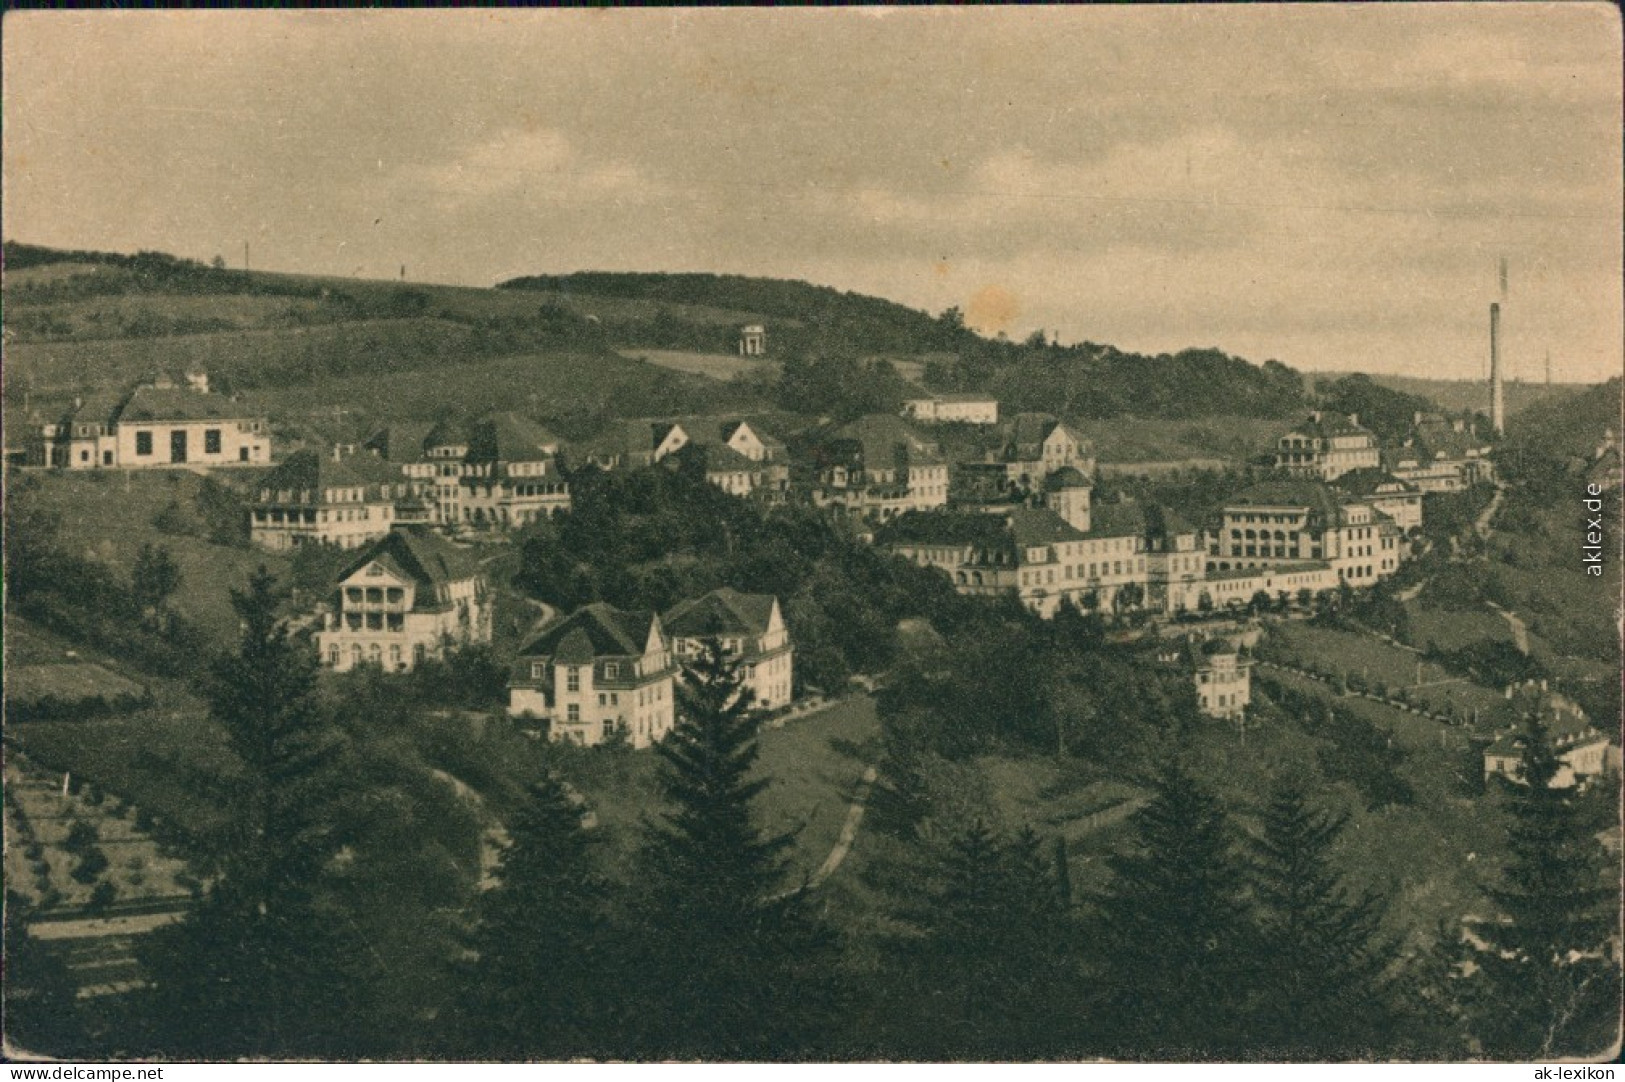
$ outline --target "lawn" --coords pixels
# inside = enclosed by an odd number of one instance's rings
[[[1349,786],[1340,782],[1321,797],[1351,814],[1349,824],[1334,853],[1356,884],[1383,891],[1394,901],[1387,923],[1390,932],[1415,946],[1430,941],[1440,920],[1453,922],[1483,906],[1483,887],[1494,879],[1504,849],[1506,824],[1502,797],[1496,790],[1476,796],[1481,759],[1460,731],[1362,699],[1338,699],[1338,706],[1376,724],[1409,753],[1397,772],[1414,789],[1414,803],[1368,810]],[[1330,689],[1313,681],[1272,673],[1284,686],[1328,698]],[[1215,764],[1205,750],[1197,758],[1206,774],[1235,775],[1237,763]],[[1287,722],[1280,727],[1303,734]]]
[[[1505,620],[1487,609],[1444,610],[1413,601],[1406,605],[1411,627],[1411,640],[1420,646],[1432,643],[1446,651],[1453,651],[1484,640],[1511,641],[1512,634]]]
[[[835,845],[865,768],[879,762],[879,725],[873,700],[864,695],[839,701],[822,711],[787,722],[782,728],[762,731],[757,775],[771,780],[758,801],[758,824],[770,832],[794,831],[795,841],[791,856],[794,872],[809,874],[821,865]]]
[[[719,380],[727,380],[750,373],[763,372],[776,377],[780,367],[778,362],[757,358],[729,354],[629,348],[617,351],[624,357],[662,367]]]
[[[1453,707],[1466,711],[1491,709],[1502,698],[1494,691],[1456,677],[1435,663],[1424,661],[1416,654],[1387,644],[1369,635],[1310,626],[1300,622],[1274,625],[1260,652],[1262,657],[1303,668],[1359,676],[1370,684],[1380,681],[1391,693],[1400,689],[1437,713]],[[1419,672],[1423,687],[1416,688]]]
[[[824,862],[835,844],[866,766],[877,761],[878,726],[872,700],[859,696],[837,702],[826,709],[761,731],[756,776],[771,781],[756,802],[756,822],[765,832],[794,834],[790,856],[792,875],[810,874]],[[481,791],[496,816],[511,815],[511,800],[530,782],[550,768],[584,797],[596,817],[595,833],[605,845],[604,857],[613,875],[633,876],[645,821],[658,815],[664,800],[659,787],[663,760],[652,750],[585,748],[527,740],[499,723],[490,727],[473,752],[480,756],[478,772],[464,768],[458,775]]]
[[[8,665],[6,672],[5,698],[8,703],[32,703],[48,697],[64,702],[73,702],[99,696],[110,702],[119,696],[139,697],[143,691],[142,685],[124,678],[93,662],[65,661],[45,664]]]
[[[125,715],[74,722],[52,721],[9,724],[8,743],[12,743],[45,772],[70,772],[110,794],[176,826],[185,834],[207,839],[226,821],[222,808],[231,797],[238,765],[219,726],[209,720],[202,704],[171,690],[156,706]]]

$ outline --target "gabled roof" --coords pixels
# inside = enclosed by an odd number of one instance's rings
[[[1225,501],[1225,508],[1241,506],[1302,507],[1332,523],[1337,522],[1340,511],[1339,501],[1326,485],[1312,481],[1274,481],[1253,485]]]
[[[1320,438],[1353,435],[1371,435],[1370,431],[1345,415],[1328,411],[1322,411],[1317,415],[1312,415],[1301,424],[1294,427],[1287,435],[1299,435]]]
[[[472,423],[467,434],[468,458],[480,461],[500,461],[504,462],[535,461],[552,457],[559,443],[558,438],[545,428],[515,413],[506,411],[490,415]]]
[[[119,423],[132,423],[178,421],[228,420],[252,417],[252,413],[225,396],[184,389],[159,389],[148,387],[139,387],[131,394],[116,416]]]
[[[1011,538],[1003,516],[990,514],[955,511],[910,511],[883,524],[876,531],[874,537],[876,545],[908,545],[912,544],[969,545],[984,547],[1010,547]]]
[[[1016,507],[1007,513],[1006,518],[1010,537],[1016,545],[1023,548],[1084,539],[1087,535],[1075,528],[1054,511],[1047,508]]]
[[[1394,490],[1380,495],[1398,495],[1417,494],[1420,490],[1410,483],[1400,480],[1384,470],[1373,468],[1364,468],[1343,474],[1332,483],[1343,491],[1356,496],[1368,496],[1379,495],[1378,489],[1383,486],[1394,486]]]
[[[871,469],[901,461],[919,464],[941,463],[942,459],[935,443],[921,435],[918,430],[901,418],[890,414],[869,414],[836,429],[830,435],[831,442],[845,441],[857,444],[861,449],[865,467]]]
[[[604,457],[647,456],[654,450],[656,438],[650,422],[633,420],[613,420],[591,438],[580,443],[580,450],[583,456]]]
[[[742,593],[729,587],[723,587],[699,598],[679,602],[664,615],[663,624],[669,636],[676,638],[700,638],[724,635],[761,635],[767,630],[776,600],[772,595]]]
[[[747,472],[761,468],[761,464],[751,459],[724,443],[696,443],[691,444],[703,457],[707,473],[732,472]]]
[[[442,585],[480,576],[479,563],[470,550],[455,545],[430,529],[419,526],[401,526],[368,545],[338,575],[341,582],[372,562],[379,562],[420,585]]]
[[[1009,432],[1009,442],[1017,446],[1041,444],[1060,422],[1057,418],[1050,414],[1037,412],[1023,412],[1015,415],[1011,422]]]
[[[1090,529],[1087,534],[1087,538],[1112,537],[1144,537],[1147,532],[1147,518],[1145,505],[1132,501],[1094,504],[1090,511]]]
[[[420,422],[391,424],[378,431],[364,443],[364,447],[385,461],[398,464],[417,462],[423,458],[427,438],[433,426]]]
[[[289,455],[259,483],[258,489],[323,492],[331,488],[373,487],[384,484],[404,483],[398,468],[374,455],[348,455],[338,458],[309,449],[302,449]]]
[[[585,662],[596,657],[639,657],[643,654],[657,615],[647,610],[627,611],[599,601],[581,608],[562,621],[545,630],[519,652],[525,657],[559,657],[565,660]]]
[[[424,447],[455,447],[468,445],[468,436],[462,425],[451,419],[442,419],[434,424],[424,439]]]
[[[1045,492],[1053,492],[1071,488],[1088,488],[1092,487],[1091,483],[1077,468],[1066,466],[1051,473],[1044,479],[1043,486]]]
[[[65,412],[61,420],[64,425],[76,422],[109,425],[116,423],[127,396],[109,393],[94,393],[83,398],[77,406],[70,406]]]

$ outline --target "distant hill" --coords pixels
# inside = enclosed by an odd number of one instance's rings
[[[1306,405],[1301,375],[1273,361],[1260,366],[1216,349],[1188,349],[1172,355],[1146,356],[1092,343],[1064,346],[1049,344],[1039,335],[1022,342],[983,338],[965,326],[957,309],[935,316],[886,300],[802,282],[728,275],[585,272],[515,278],[497,288],[541,293],[554,305],[581,305],[583,298],[612,298],[662,306],[654,319],[634,324],[615,321],[605,331],[632,346],[718,355],[734,350],[738,326],[705,325],[684,317],[681,309],[736,312],[767,326],[770,356],[830,366],[849,384],[853,360],[884,357],[909,379],[931,390],[976,391],[996,395],[1008,411],[1048,411],[1071,417],[1106,418],[1132,415],[1184,419],[1216,416],[1285,417]],[[807,398],[804,366],[792,365],[785,375],[779,406],[795,409],[794,397]],[[846,405],[822,394],[805,403],[819,413],[847,413]]]
[[[515,278],[491,289],[234,270],[164,255],[62,251],[8,242],[5,246],[6,390],[21,390],[33,409],[54,410],[75,394],[131,379],[153,368],[197,364],[276,411],[340,410],[364,390],[368,413],[388,417],[477,408],[503,394],[518,396],[537,419],[577,427],[592,418],[776,407],[812,416],[891,408],[917,388],[995,393],[1007,412],[1042,410],[1080,420],[1229,418],[1283,420],[1311,406],[1303,375],[1272,360],[1259,365],[1211,347],[1149,357],[1090,342],[1062,347],[1037,335],[1020,342],[979,336],[954,308],[935,316],[890,301],[803,282],[729,275],[588,272]],[[721,366],[716,359],[735,354],[740,325],[758,322],[767,325],[767,359],[761,365]],[[642,353],[705,359],[697,371],[675,371],[638,360]]]
[[[1606,432],[1611,429],[1617,437],[1621,433],[1622,380],[1617,377],[1582,392],[1556,400],[1534,404],[1509,422],[1506,444],[1501,454],[1521,448],[1554,456],[1583,456],[1592,453]]]
[[[1489,389],[1487,380],[1442,380],[1380,374],[1369,374],[1370,381],[1399,392],[1431,400],[1442,411],[1453,414],[1473,412],[1489,415]],[[1555,384],[1548,388],[1544,383],[1507,382],[1504,393],[1507,413],[1510,417],[1539,402],[1560,399],[1584,392],[1591,384]],[[1316,381],[1330,381],[1352,373],[1317,373],[1310,374]]]

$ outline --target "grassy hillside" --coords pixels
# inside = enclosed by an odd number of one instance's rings
[[[124,385],[156,370],[204,368],[221,389],[244,395],[246,407],[277,417],[285,433],[314,429],[338,407],[369,423],[517,407],[544,421],[580,428],[583,419],[762,405],[750,389],[618,355],[606,327],[628,328],[630,336],[655,316],[731,328],[753,315],[689,306],[678,316],[639,299],[573,297],[562,307],[519,292],[229,271],[148,255],[132,257],[47,251],[8,244],[4,299],[8,340],[4,380],[8,428],[20,432],[29,422],[54,417],[76,396]]]

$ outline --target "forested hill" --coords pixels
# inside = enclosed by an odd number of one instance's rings
[[[960,348],[972,335],[956,320],[943,320],[885,299],[801,281],[703,273],[631,273],[586,271],[568,274],[519,277],[499,284],[498,289],[525,290],[571,296],[605,297],[734,312],[766,320],[788,322],[791,328],[816,326],[824,337],[881,352],[917,353]]]
[[[769,355],[797,369],[789,378],[802,405],[815,412],[840,414],[888,408],[885,401],[913,391],[893,373],[866,371],[859,359],[880,357],[899,362],[915,383],[931,390],[988,392],[1011,410],[1042,410],[1080,417],[1135,415],[1183,418],[1216,415],[1285,416],[1307,406],[1300,374],[1272,360],[1260,366],[1210,347],[1151,357],[1089,342],[1063,346],[1051,343],[1041,331],[1020,342],[982,337],[966,326],[957,308],[934,316],[887,300],[803,282],[728,275],[582,272],[565,275],[520,277],[503,283],[498,288],[549,293],[560,306],[585,297],[610,297],[659,307],[653,320],[611,331],[637,334],[632,344],[656,348],[731,351],[738,327],[718,325],[715,313],[728,312],[768,324]]]
[[[1621,432],[1622,380],[1616,377],[1584,392],[1561,400],[1537,403],[1510,420],[1506,447],[1510,450],[1525,448],[1531,453],[1543,453],[1561,456],[1586,456],[1593,452],[1607,430],[1612,429],[1617,438]]]

